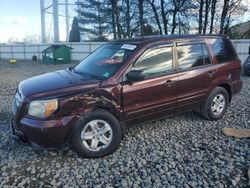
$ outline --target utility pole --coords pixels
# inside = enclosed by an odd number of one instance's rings
[[[42,43],[46,43],[46,36],[45,23],[45,19],[44,4],[44,0],[40,0],[40,6],[41,20],[41,41]]]
[[[53,29],[54,43],[58,43],[59,41],[59,16],[65,18],[66,26],[66,40],[68,43],[69,39],[69,22],[70,18],[69,14],[69,10],[68,6],[74,6],[77,4],[73,3],[68,3],[68,0],[64,0],[64,3],[59,3],[58,1],[60,0],[51,0],[49,1],[49,5],[46,5],[45,0],[40,0],[40,4],[41,20],[41,33],[42,43],[46,43],[48,41],[46,37],[46,25],[45,23],[46,19],[46,15],[48,14],[52,15],[53,21]],[[59,15],[59,6],[65,6],[65,15]],[[49,30],[50,32],[50,27]]]
[[[68,0],[65,0],[65,12],[66,26],[66,42],[69,42],[69,15],[68,4]]]
[[[59,42],[59,25],[58,10],[58,0],[53,0],[53,17],[54,33],[54,42],[57,43]]]

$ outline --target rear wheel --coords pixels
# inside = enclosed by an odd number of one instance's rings
[[[80,156],[85,157],[91,157],[95,158],[98,157],[102,157],[111,154],[119,145],[122,138],[122,130],[120,125],[117,119],[110,113],[104,110],[98,109],[93,112],[87,117],[83,120],[81,120],[77,123],[77,127],[73,136],[71,143],[73,150],[77,152]]]
[[[216,120],[221,118],[225,113],[227,109],[229,102],[229,96],[228,91],[221,87],[216,87],[209,95],[209,96],[205,104],[201,109],[201,114],[205,119],[212,120]]]

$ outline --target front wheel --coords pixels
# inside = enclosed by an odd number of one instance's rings
[[[80,156],[85,157],[94,157],[92,158],[102,157],[111,154],[119,145],[122,138],[122,130],[120,124],[116,118],[110,113],[104,110],[98,109],[93,112],[87,117],[83,120],[81,120],[77,123],[77,127],[75,132],[72,138],[71,143],[73,150],[77,152]]]
[[[201,109],[201,114],[205,119],[212,120],[216,120],[221,118],[225,113],[227,109],[229,102],[229,96],[228,91],[221,87],[216,87],[209,95],[209,96],[206,102],[202,108]]]

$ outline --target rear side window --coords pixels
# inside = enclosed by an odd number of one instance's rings
[[[137,62],[133,68],[133,70],[141,70],[145,74],[146,78],[150,78],[160,76],[172,71],[173,69],[173,58],[172,47],[170,46],[168,47],[162,47],[154,49],[152,49],[148,51],[143,54],[141,59]]]
[[[237,55],[231,43],[228,39],[224,38],[218,38],[216,39],[211,39],[209,40],[213,50],[216,58],[217,58],[218,62],[219,63],[223,63],[233,61],[237,59]]]
[[[206,46],[204,45],[206,44],[194,44],[182,45],[184,44],[178,45],[177,43],[177,50],[179,66],[179,69],[187,69],[191,68],[208,64],[212,64],[211,63]]]

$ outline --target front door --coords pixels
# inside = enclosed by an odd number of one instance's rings
[[[175,71],[173,56],[173,48],[171,44],[166,46],[160,46],[151,48],[145,51],[132,67],[131,70],[140,70],[145,77],[145,79],[140,81],[131,82],[129,81],[125,81],[123,87],[123,105],[125,114],[128,121],[137,119],[142,118],[145,120],[152,116],[156,117],[161,114],[166,114],[169,112],[173,112],[176,107],[177,103],[177,88],[178,80],[177,75]]]

